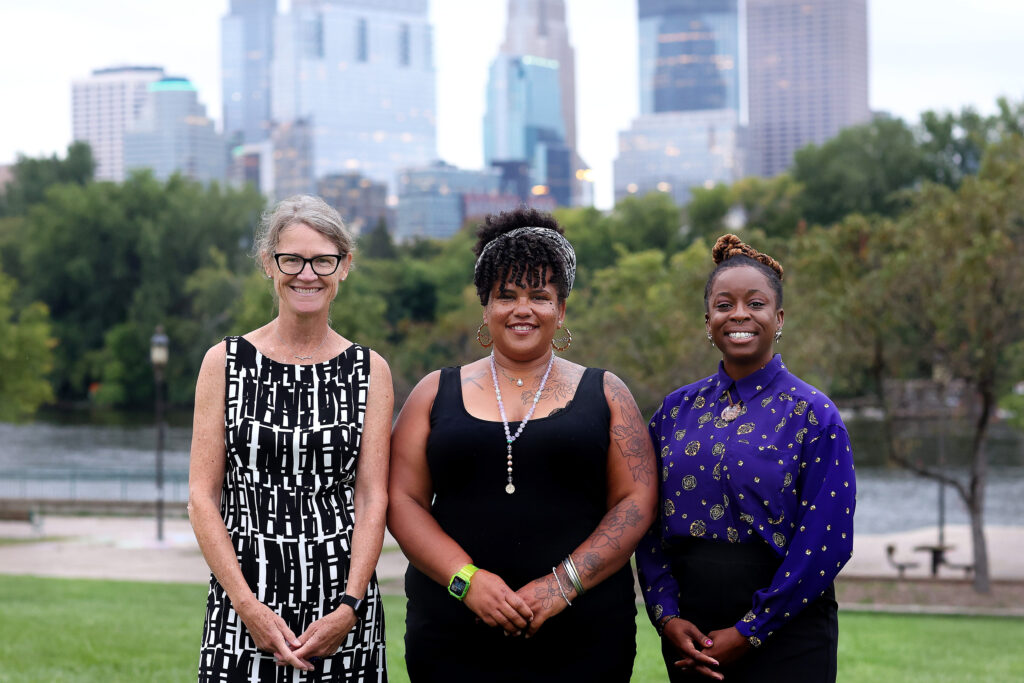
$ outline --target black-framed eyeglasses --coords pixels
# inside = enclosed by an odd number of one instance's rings
[[[308,263],[316,275],[325,276],[333,274],[338,268],[343,257],[341,254],[327,254],[306,258],[297,254],[283,253],[275,253],[274,257],[279,269],[283,274],[294,275],[300,274]]]

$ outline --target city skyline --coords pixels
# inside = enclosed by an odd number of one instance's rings
[[[94,70],[125,64],[163,66],[168,74],[192,80],[209,114],[221,125],[220,28],[229,0],[180,0],[169,11],[170,4],[93,2],[88,5],[62,0],[37,5],[0,1],[0,20],[10,31],[0,46],[0,83],[8,104],[0,114],[0,164],[13,163],[17,153],[34,156],[63,153],[71,138],[71,83],[88,75]],[[994,111],[997,96],[1024,99],[1024,75],[1017,67],[1024,54],[1019,35],[1024,26],[1024,5],[1012,0],[979,0],[965,13],[963,3],[950,0],[887,2],[869,2],[870,106],[915,123],[924,109],[957,110],[969,104],[986,113]],[[636,5],[632,0],[567,0],[569,38],[576,50],[578,149],[594,171],[596,205],[609,209],[612,197],[612,161],[618,152],[617,136],[639,112]],[[438,101],[438,151],[440,159],[464,169],[483,167],[482,128],[488,65],[504,39],[507,0],[430,0],[430,19],[433,24]],[[39,50],[40,36],[46,36],[47,50]]]

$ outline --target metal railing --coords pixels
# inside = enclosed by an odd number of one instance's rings
[[[153,471],[62,468],[58,469],[23,468],[0,470],[0,498],[19,499],[101,500],[118,501],[155,501],[157,494],[156,480]],[[188,494],[188,471],[167,471],[164,476],[164,498],[170,502],[186,502]]]

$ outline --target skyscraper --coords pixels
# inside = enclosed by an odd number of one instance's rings
[[[566,206],[578,203],[579,195],[576,171],[584,166],[575,150],[575,109],[574,52],[568,40],[564,0],[509,0],[506,39],[491,66],[487,90],[487,109],[484,122],[484,151],[486,165],[525,163],[529,166],[532,193],[550,196],[560,205]]]
[[[94,70],[89,77],[72,81],[72,127],[74,140],[87,142],[90,146],[96,163],[95,179],[119,182],[125,179],[124,158],[124,133],[139,117],[147,98],[148,85],[163,78],[165,72],[161,67],[145,66],[121,66]]]
[[[742,174],[743,159],[740,130],[739,25],[738,0],[638,0],[640,117],[634,120],[630,130],[619,133],[619,155],[614,164],[616,200],[653,191],[670,193],[680,205],[688,201],[692,186],[734,181]]]
[[[575,153],[576,146],[575,63],[574,50],[569,41],[564,0],[508,0],[508,15],[505,40],[500,49],[501,53],[506,55],[538,57],[556,62],[565,143]]]
[[[136,168],[150,168],[158,179],[163,180],[175,173],[203,182],[224,181],[226,157],[223,137],[216,132],[213,121],[207,117],[205,107],[199,103],[196,89],[186,78],[166,77],[148,85],[146,100],[139,117],[124,134],[124,166],[126,171]]]
[[[770,177],[788,168],[797,149],[811,143],[822,144],[845,127],[867,122],[870,118],[868,101],[867,0],[747,0],[747,47],[749,106],[750,173]]]
[[[230,145],[257,143],[269,138],[271,98],[270,87],[270,72],[273,55],[273,29],[278,0],[231,0],[228,14],[221,19],[221,51],[224,136]]]
[[[313,179],[336,173],[357,171],[374,180],[388,184],[394,197],[398,169],[425,165],[436,158],[435,81],[432,53],[432,33],[427,14],[427,0],[293,0],[290,12],[276,20],[272,84],[272,117],[278,125],[302,119],[309,123]]]

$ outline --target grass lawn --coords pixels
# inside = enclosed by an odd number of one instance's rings
[[[194,680],[205,601],[206,586],[0,576],[0,682],[120,681],[149,682]],[[1018,646],[1024,638],[1024,620],[845,613],[841,615],[840,682],[883,681],[920,682],[1013,681],[1024,671],[1024,650]],[[403,665],[404,599],[385,596],[390,680],[396,683],[407,683]],[[633,682],[665,682],[656,636],[641,615],[638,632],[638,653]]]

